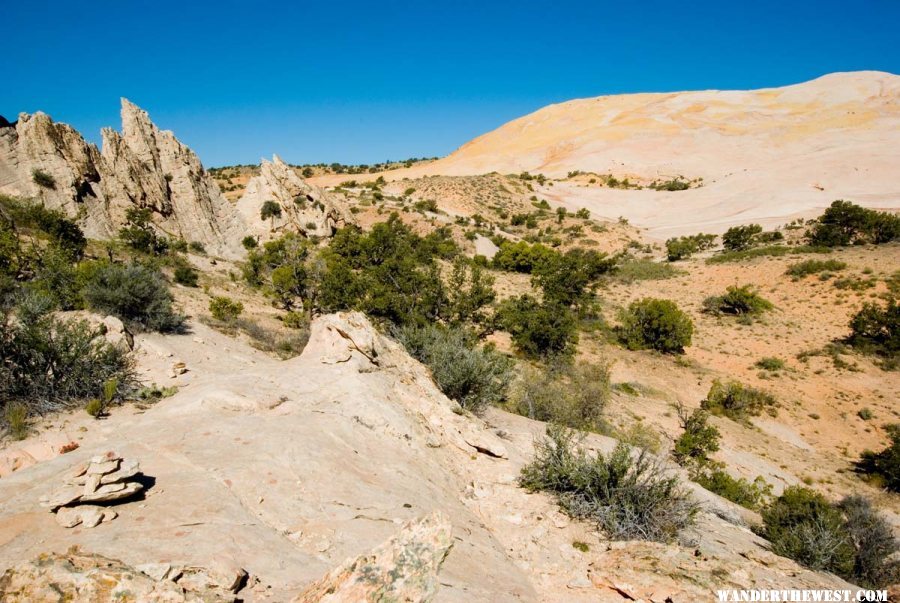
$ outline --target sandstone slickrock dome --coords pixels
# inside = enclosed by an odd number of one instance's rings
[[[248,226],[264,240],[279,236],[286,230],[302,233],[307,236],[331,237],[337,228],[349,222],[349,213],[340,208],[324,190],[305,181],[276,154],[271,162],[263,159],[260,164],[260,173],[248,182],[246,191],[238,202],[237,207]],[[273,224],[261,218],[260,208],[267,201],[274,201],[282,207],[282,215],[274,220]]]
[[[708,91],[612,95],[570,101],[548,106],[506,124],[463,145],[456,152],[423,169],[430,173],[471,174],[491,172],[512,173],[527,170],[560,177],[573,170],[638,174],[650,177],[703,175],[706,179],[721,178],[732,169],[770,167],[797,154],[799,159],[818,157],[838,168],[837,158],[849,158],[862,152],[863,156],[845,167],[848,173],[863,162],[881,170],[891,167],[890,158],[896,159],[900,122],[900,76],[881,72],[835,73],[798,85],[748,91]]]
[[[494,172],[503,174],[527,172],[560,178],[575,170],[641,179],[702,178],[702,187],[676,192],[590,187],[581,182],[563,182],[539,191],[547,198],[572,210],[586,208],[596,216],[614,220],[622,215],[659,238],[702,231],[719,233],[739,223],[758,222],[767,227],[817,215],[835,199],[845,198],[870,207],[900,210],[900,76],[874,71],[831,74],[797,85],[748,91],[708,91],[614,95],[574,100],[544,107],[470,141],[445,158],[416,167],[385,172],[385,179],[415,178],[428,175],[465,176]],[[321,184],[337,184],[340,176],[314,179]]]

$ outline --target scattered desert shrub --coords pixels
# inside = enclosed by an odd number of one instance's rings
[[[875,277],[865,278],[851,276],[847,277],[835,279],[833,283],[836,288],[842,290],[850,290],[860,292],[870,289],[876,286],[878,281]]]
[[[753,238],[753,244],[769,244],[783,241],[785,238],[781,231],[776,230],[774,231],[766,231],[760,233]]]
[[[294,358],[302,353],[309,339],[309,328],[292,329],[290,333],[284,334],[278,330],[270,329],[255,321],[239,317],[232,322],[217,322],[213,326],[220,328],[224,326],[226,331],[234,332],[234,330],[242,332],[248,337],[251,346],[261,351],[274,354],[283,359]]]
[[[808,240],[811,245],[830,247],[867,243],[878,244],[886,243],[900,238],[900,216],[884,212],[880,212],[861,207],[847,201],[837,200],[820,216],[808,233]]]
[[[385,222],[376,224],[368,234],[353,226],[340,229],[320,258],[310,289],[312,306],[323,311],[355,309],[397,324],[425,324],[446,318],[446,312],[450,307],[437,259],[452,259],[458,255],[458,250],[447,229],[439,229],[423,237],[417,235],[401,221],[396,213]]]
[[[771,495],[772,487],[760,476],[751,482],[744,478],[735,478],[718,466],[717,466],[696,472],[692,477],[694,481],[707,490],[744,507],[753,510],[759,509],[768,499]]]
[[[603,413],[610,396],[610,379],[609,366],[603,362],[589,363],[580,362],[574,365],[557,362],[543,370],[526,367],[513,386],[507,408],[519,414],[536,420],[558,424],[575,429],[599,432],[609,431],[603,419]]]
[[[26,231],[30,234],[37,234],[46,239],[50,246],[65,254],[72,261],[81,259],[87,243],[87,239],[76,223],[57,210],[49,209],[39,204],[24,201],[0,195],[0,207],[2,211],[4,225],[13,233]],[[31,255],[36,255],[38,250],[32,249]],[[16,240],[15,245],[22,249]]]
[[[293,329],[304,329],[309,327],[310,321],[309,315],[305,313],[293,311],[288,311],[282,318],[282,323],[287,327]]]
[[[785,363],[782,359],[775,357],[764,357],[757,361],[754,366],[763,370],[773,372],[783,370],[785,367]]]
[[[26,438],[29,432],[28,417],[28,407],[23,403],[19,401],[13,401],[8,403],[4,406],[3,413],[3,417],[9,436],[14,440],[20,440]]]
[[[864,451],[856,465],[857,471],[870,477],[875,478],[876,482],[883,483],[884,487],[893,492],[900,492],[900,424],[890,424],[885,426],[890,441],[889,445],[879,452]]]
[[[91,270],[90,262],[82,262],[76,265],[69,254],[55,246],[50,245],[31,258],[31,279],[19,283],[21,288],[44,296],[53,300],[55,307],[62,310],[82,309],[84,305],[82,294],[82,289]]]
[[[270,223],[270,228],[274,229],[274,220],[282,217],[282,208],[280,204],[272,200],[265,200],[261,206],[260,211],[260,219],[264,221],[269,219]]]
[[[258,242],[257,238],[251,235],[248,235],[243,238],[241,242],[243,247],[247,250],[252,250],[258,248]]]
[[[649,188],[659,191],[664,191],[673,192],[686,190],[690,188],[690,182],[684,180],[680,177],[676,177],[676,178],[665,181],[654,182],[649,185]]]
[[[726,416],[737,421],[743,421],[752,416],[757,416],[764,411],[774,414],[777,400],[770,394],[761,390],[733,381],[725,383],[715,379],[706,398],[701,403],[701,407],[713,414]]]
[[[885,306],[870,302],[864,303],[862,307],[852,318],[850,324],[851,334],[847,341],[851,346],[865,353],[877,354],[884,359],[883,368],[893,368],[900,364],[900,311],[900,304],[892,296]]]
[[[135,393],[135,399],[151,403],[154,403],[162,399],[170,397],[174,395],[178,392],[178,386],[162,387],[154,383],[152,385],[139,387]]]
[[[436,201],[432,199],[423,199],[415,202],[414,205],[415,209],[424,212],[438,213],[439,209],[438,205]]]
[[[713,264],[734,262],[761,257],[779,257],[787,255],[792,255],[808,253],[813,253],[822,254],[831,253],[831,248],[823,246],[802,246],[770,245],[768,246],[746,249],[739,251],[728,251],[717,254],[706,260],[707,263]]]
[[[661,280],[671,278],[681,273],[668,263],[658,262],[647,259],[639,259],[629,256],[621,259],[616,266],[613,274],[615,279],[627,283],[648,280]]]
[[[849,363],[843,359],[843,356],[851,353],[850,347],[844,343],[836,342],[831,342],[818,349],[811,349],[802,351],[796,355],[796,358],[803,363],[807,363],[810,357],[819,356],[828,356],[831,360],[834,368],[841,370],[846,370],[857,371],[858,369],[855,363]]]
[[[225,296],[214,296],[209,303],[209,309],[210,313],[215,320],[228,324],[234,324],[237,319],[243,311],[243,304],[239,301],[233,300]]]
[[[775,553],[792,559],[812,569],[829,571],[841,575],[848,575],[853,568],[853,546],[845,531],[840,511],[832,505],[820,494],[801,486],[791,486],[762,511],[763,526],[762,535],[769,540]]]
[[[126,224],[119,232],[119,239],[129,247],[140,252],[157,255],[165,254],[169,248],[168,240],[164,237],[159,235],[151,219],[151,210],[144,208],[128,208],[126,212]]]
[[[689,317],[670,300],[646,298],[634,302],[622,313],[619,334],[621,340],[630,349],[652,349],[665,353],[682,353],[685,346],[690,345],[693,332],[693,325]]]
[[[756,316],[774,307],[772,303],[759,295],[751,285],[738,286],[734,285],[727,287],[725,295],[708,297],[703,304],[703,311],[710,314],[718,315],[723,314]]]
[[[539,243],[531,245],[524,241],[513,243],[505,239],[499,244],[499,248],[492,261],[492,266],[497,269],[512,272],[518,272],[531,274],[535,267],[546,261],[551,257],[560,253],[546,246]]]
[[[32,172],[32,179],[35,184],[42,188],[51,189],[56,189],[56,182],[52,175],[42,170],[35,168]]]
[[[199,274],[193,267],[186,263],[179,263],[174,270],[173,278],[176,283],[189,287],[197,287],[198,285]]]
[[[173,299],[159,270],[143,264],[135,262],[125,265],[101,262],[96,264],[83,290],[83,296],[89,308],[101,312],[115,315],[132,328],[145,331],[175,332],[183,328],[185,318],[173,309]]]
[[[644,449],[654,454],[658,454],[661,449],[660,435],[658,431],[642,422],[637,420],[630,423],[627,427],[615,429],[612,432],[613,437],[626,444],[634,448]]]
[[[762,233],[762,227],[758,224],[748,224],[729,228],[722,236],[722,240],[724,248],[729,251],[740,251],[745,250],[751,247],[755,236]]]
[[[52,301],[38,296],[30,296],[23,299],[13,311],[0,311],[0,357],[3,361],[0,371],[0,396],[8,402],[19,401],[26,405],[29,414],[42,413],[62,408],[102,393],[104,384],[111,379],[116,380],[117,391],[126,391],[134,382],[131,360],[125,351],[106,342],[102,328],[93,328],[85,321],[66,321],[55,318],[52,313]]]
[[[60,212],[0,194],[0,298],[7,298],[6,305],[13,305],[16,292],[25,289],[37,292],[53,299],[59,309],[75,309],[82,305],[80,293],[81,285],[75,265],[82,258],[86,243],[83,233],[74,222],[64,217]]]
[[[794,486],[785,489],[783,494],[762,510],[763,527],[760,533],[771,542],[773,552],[792,559],[814,570],[832,572],[849,581],[868,588],[884,587],[900,578],[900,563],[893,557],[900,549],[887,521],[874,510],[870,502],[859,496],[847,497],[838,504],[829,503],[822,495],[804,487]]]
[[[169,238],[167,243],[169,251],[184,253],[188,252],[188,243],[183,239],[173,239]]]
[[[465,409],[477,413],[482,412],[487,406],[498,403],[504,398],[511,376],[512,361],[490,347],[478,347],[473,338],[460,329],[449,330],[438,326],[428,325],[423,327],[405,326],[394,329],[394,334],[412,356],[430,368],[434,381],[444,394],[455,400]]]
[[[861,419],[866,421],[870,420],[874,417],[874,413],[868,407],[864,407],[857,412],[857,416]]]
[[[495,300],[496,296],[493,286],[494,278],[486,273],[478,263],[469,261],[462,257],[458,257],[454,260],[448,280],[447,293],[447,308],[442,313],[446,321],[452,325],[461,325],[466,323],[483,324],[487,322],[488,318],[484,309]]]
[[[688,469],[691,479],[704,488],[735,503],[751,509],[757,509],[771,496],[771,486],[761,477],[757,477],[752,483],[743,478],[735,478],[725,471],[722,463],[713,460],[710,455],[719,449],[720,432],[715,427],[708,424],[708,413],[702,409],[696,409],[689,416],[683,408],[679,406],[678,411],[683,432],[675,442],[672,454],[676,462]]]
[[[188,246],[191,251],[198,254],[205,254],[206,252],[205,247],[202,242],[196,241],[191,241]]]
[[[711,460],[710,455],[718,450],[720,434],[717,428],[708,424],[708,413],[701,409],[696,409],[688,416],[684,410],[679,407],[679,416],[683,432],[675,442],[672,454],[677,463],[686,467],[697,467],[707,465]]]
[[[532,296],[526,294],[503,301],[497,311],[497,320],[504,330],[509,332],[517,349],[528,357],[535,358],[569,355],[573,352],[578,337],[576,320],[571,310],[558,304],[539,302]]]
[[[693,523],[698,507],[681,485],[677,477],[668,475],[660,463],[645,450],[634,453],[630,447],[620,443],[611,454],[591,456],[581,448],[574,432],[559,426],[548,426],[546,438],[537,444],[535,459],[521,471],[520,484],[530,491],[544,491],[553,494],[563,510],[575,518],[596,522],[612,540],[638,539],[665,542],[673,541],[680,531]]]
[[[870,501],[858,494],[844,498],[838,506],[843,513],[847,532],[854,547],[855,556],[852,573],[845,577],[851,582],[867,588],[880,588],[897,582],[900,578],[900,560],[895,556],[900,550],[900,543],[894,538],[891,527],[884,517],[875,510]]]
[[[787,275],[797,278],[801,278],[813,274],[817,274],[825,272],[837,271],[845,269],[847,265],[846,263],[838,260],[819,260],[811,259],[799,263],[791,264],[786,271]]]
[[[689,258],[695,253],[701,251],[710,249],[715,245],[716,235],[700,233],[696,235],[685,236],[668,239],[665,244],[667,252],[667,259],[671,262]]]
[[[112,378],[103,383],[100,397],[89,400],[85,407],[86,412],[93,417],[98,418],[106,415],[108,409],[116,399],[119,387],[117,379]]]
[[[542,290],[544,302],[567,307],[583,307],[593,292],[593,287],[599,278],[613,269],[614,261],[605,254],[577,248],[562,254],[555,252],[534,266],[532,273],[532,284]]]

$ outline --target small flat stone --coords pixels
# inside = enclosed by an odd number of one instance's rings
[[[142,490],[143,486],[139,483],[135,482],[129,482],[125,483],[115,483],[100,486],[94,493],[81,497],[81,502],[106,502],[126,498]]]
[[[79,477],[84,475],[89,465],[90,462],[84,461],[79,463],[72,468],[64,474],[64,480],[71,480]]]
[[[94,493],[98,488],[100,486],[101,476],[97,474],[86,476],[85,483],[83,489],[83,495],[89,495]]]
[[[82,519],[77,507],[61,507],[56,514],[56,520],[58,524],[65,528],[73,528],[81,523]]]
[[[101,475],[111,473],[118,469],[120,463],[119,459],[114,459],[101,462],[96,462],[92,461],[86,472],[89,475]]]
[[[118,454],[113,451],[108,451],[100,455],[97,455],[91,458],[91,463],[101,463],[112,460],[118,460],[121,458]]]
[[[86,505],[84,506],[74,507],[79,513],[82,525],[86,528],[93,528],[100,524],[103,520],[104,514],[101,508],[93,505]]]
[[[60,489],[50,494],[41,502],[42,506],[50,508],[52,510],[72,503],[80,499],[83,494],[83,489],[77,487],[69,486]]]
[[[71,528],[80,525],[86,528],[93,528],[105,521],[110,521],[117,517],[117,513],[110,509],[94,505],[81,505],[73,507],[61,507],[56,514],[56,520],[62,527]]]
[[[140,472],[140,466],[138,461],[134,460],[123,460],[118,470],[100,477],[100,484],[111,484],[116,482],[120,482],[132,477]]]

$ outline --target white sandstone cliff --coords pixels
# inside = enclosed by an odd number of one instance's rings
[[[237,208],[251,232],[264,241],[278,236],[286,231],[296,231],[306,236],[331,237],[337,228],[349,222],[349,213],[339,206],[324,190],[305,181],[275,154],[271,162],[263,159],[260,164],[260,174],[251,178],[243,195],[237,203]],[[281,208],[281,216],[271,220],[261,218],[261,207],[267,201],[275,201]]]
[[[88,142],[71,126],[53,122],[49,116],[39,112],[33,115],[21,114],[16,123],[0,122],[0,193],[37,199],[49,207],[58,209],[77,220],[88,236],[95,238],[109,238],[114,236],[123,223],[126,210],[134,206],[152,209],[156,226],[169,236],[202,243],[210,253],[235,258],[242,253],[238,241],[245,228],[237,211],[224,197],[194,152],[177,140],[172,132],[160,130],[149,118],[148,113],[122,98],[122,134],[104,128],[102,152]],[[35,171],[43,172],[53,180],[49,186],[42,186],[35,182]]]

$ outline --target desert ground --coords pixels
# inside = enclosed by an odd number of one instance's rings
[[[106,338],[127,344],[140,383],[170,389],[159,399],[123,401],[96,419],[78,405],[32,416],[26,437],[0,439],[0,573],[0,590],[16,600],[51,600],[46,583],[80,584],[82,600],[108,600],[119,586],[142,600],[332,601],[328,594],[362,583],[367,561],[393,596],[435,601],[650,601],[654,603],[711,600],[716,588],[854,588],[838,576],[779,557],[754,529],[762,515],[700,487],[670,455],[681,432],[678,408],[697,409],[715,381],[735,380],[772,394],[777,406],[744,422],[712,415],[722,443],[713,456],[733,477],[765,480],[776,498],[789,486],[805,485],[834,502],[857,493],[870,499],[896,535],[900,534],[899,496],[852,470],[863,451],[885,448],[888,424],[900,422],[900,372],[844,344],[852,317],[868,302],[883,303],[900,289],[900,241],[846,246],[814,253],[802,245],[813,220],[838,198],[890,214],[900,211],[900,76],[856,71],[777,89],[627,95],[576,100],[547,107],[488,132],[447,157],[378,166],[376,171],[288,165],[276,157],[257,166],[226,166],[205,171],[191,151],[123,100],[123,133],[99,150],[40,113],[0,131],[0,193],[41,200],[76,220],[94,220],[86,258],[129,257],[115,234],[139,189],[154,204],[150,229],[186,243],[180,257],[198,273],[196,287],[175,283],[177,263],[157,262],[188,328],[181,334],[139,332],[90,309],[57,313],[110,322]],[[431,372],[394,339],[389,324],[350,308],[328,313],[277,302],[270,282],[255,286],[244,277],[250,251],[290,233],[323,250],[343,227],[368,232],[393,214],[419,236],[445,231],[468,261],[481,261],[497,292],[489,310],[520,294],[542,295],[529,275],[500,269],[489,261],[505,243],[540,243],[560,252],[590,249],[654,274],[630,276],[622,269],[598,277],[591,297],[599,312],[579,333],[572,362],[610,366],[609,399],[602,411],[610,430],[585,435],[586,451],[609,453],[619,440],[647,447],[700,503],[697,523],[670,543],[611,539],[596,524],[568,516],[548,494],[519,487],[520,472],[533,458],[547,426],[498,404],[476,414],[441,392]],[[138,461],[146,481],[142,494],[112,506],[119,516],[94,527],[63,528],[39,502],[78,465],[107,451]],[[629,303],[648,297],[672,300],[693,321],[693,339],[681,355],[626,348],[614,336]],[[786,253],[722,261],[720,245],[668,263],[664,242],[671,237],[724,231],[750,222],[780,233]],[[731,286],[751,285],[775,307],[753,320],[704,312],[704,301]],[[514,363],[517,376],[542,364],[518,351],[509,334],[497,327],[483,338]],[[214,317],[210,302],[219,296],[242,303],[241,320],[229,324]],[[826,274],[790,276],[790,266],[813,258],[844,263]],[[31,181],[33,165],[74,186],[43,189]],[[256,207],[274,198],[281,209],[264,217]],[[202,232],[206,246],[187,246],[192,231]],[[767,357],[784,362],[774,371],[756,365]],[[288,309],[304,318],[298,329],[287,324]],[[147,147],[159,165],[135,162]],[[685,182],[683,190],[657,190],[658,183]],[[442,258],[436,262],[445,281],[453,266]],[[89,171],[91,195],[76,184]],[[29,562],[53,554],[60,563]]]

